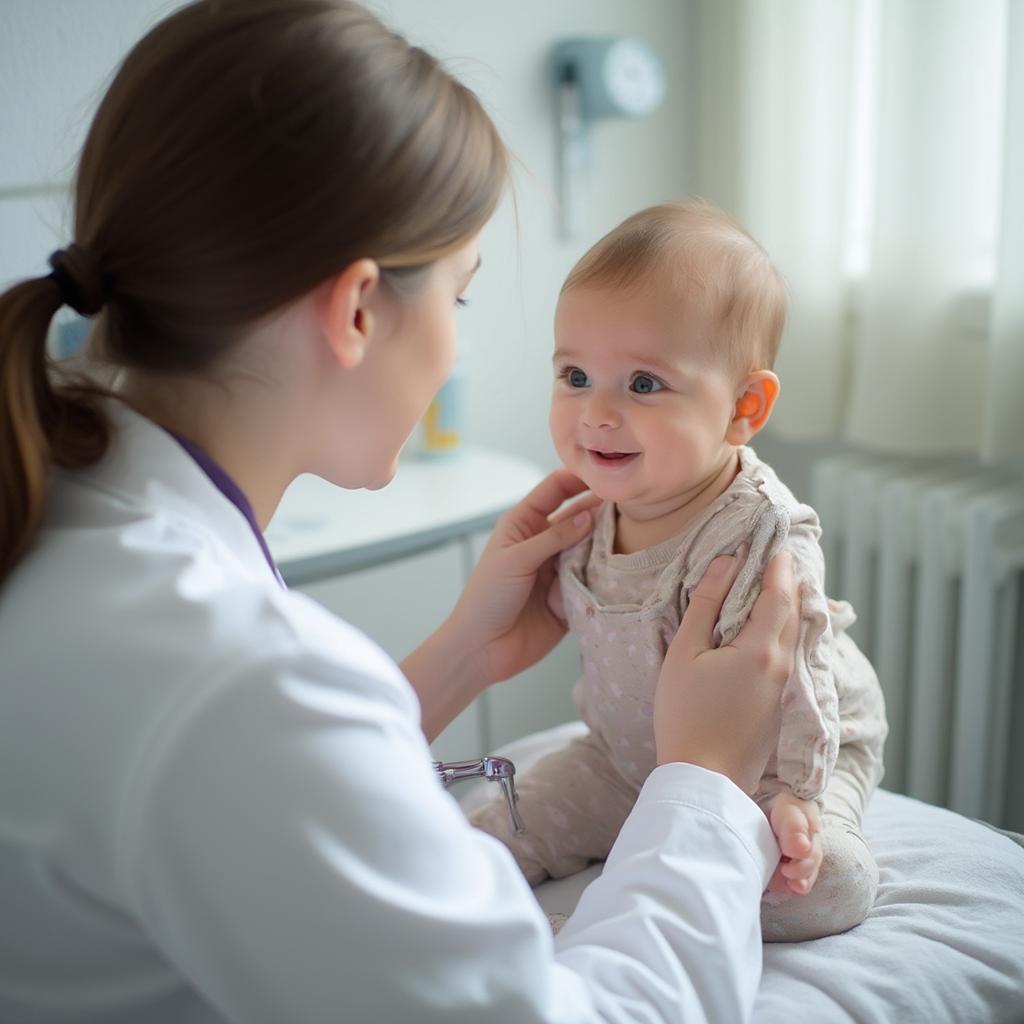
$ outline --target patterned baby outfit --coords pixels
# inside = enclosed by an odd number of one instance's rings
[[[824,860],[817,882],[809,895],[778,898],[766,893],[762,909],[763,936],[770,941],[793,941],[844,931],[861,921],[874,901],[878,869],[859,831],[866,802],[882,776],[882,749],[887,729],[881,691],[873,669],[846,632],[856,618],[848,604],[826,599],[818,517],[812,508],[799,502],[750,448],[740,448],[740,469],[732,484],[677,537],[634,554],[614,554],[615,506],[608,502],[599,509],[593,533],[560,557],[559,578],[567,620],[581,647],[582,673],[573,696],[590,733],[542,760],[516,781],[526,834],[511,834],[504,805],[495,802],[473,815],[473,823],[504,840],[532,884],[570,874],[606,856],[645,779],[656,765],[652,717],[655,689],[664,656],[694,589],[715,556],[740,552],[743,562],[716,625],[716,642],[729,643],[738,633],[759,593],[762,573],[771,557],[784,546],[791,553],[800,591],[800,633],[795,667],[783,691],[780,739],[754,797],[762,806],[783,788],[820,804]]]

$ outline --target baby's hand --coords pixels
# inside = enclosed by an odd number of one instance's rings
[[[782,859],[769,884],[767,892],[779,895],[804,895],[810,892],[817,878],[823,857],[820,833],[821,825],[818,804],[804,800],[785,790],[779,793],[765,809],[782,854]]]

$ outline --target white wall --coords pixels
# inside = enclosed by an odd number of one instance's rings
[[[168,0],[0,0],[0,284],[47,270],[46,258],[53,249],[70,241],[70,225],[64,193],[91,116],[111,74],[123,54],[162,13],[176,6]]]
[[[554,466],[546,425],[550,371],[551,322],[555,298],[563,276],[585,247],[635,208],[685,192],[685,113],[682,54],[687,5],[676,0],[521,0],[513,6],[489,0],[376,0],[370,5],[391,25],[441,57],[479,92],[517,158],[515,204],[505,202],[484,238],[484,268],[470,291],[471,307],[459,314],[471,373],[469,438],[505,448]],[[46,271],[46,256],[71,237],[61,186],[68,182],[92,112],[119,57],[158,17],[177,6],[174,0],[0,0],[0,283]],[[600,124],[594,138],[595,167],[587,187],[579,240],[560,242],[556,230],[556,151],[548,67],[549,50],[560,37],[577,34],[632,34],[658,48],[668,74],[668,98],[656,115],[640,121],[611,121]]]

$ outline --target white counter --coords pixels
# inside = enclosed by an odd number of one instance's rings
[[[293,585],[320,580],[402,558],[491,527],[501,513],[521,499],[545,474],[540,467],[516,456],[489,449],[470,447],[453,456],[435,459],[403,455],[395,479],[381,491],[345,490],[308,475],[298,478],[288,490],[266,532],[267,543],[286,581]]]

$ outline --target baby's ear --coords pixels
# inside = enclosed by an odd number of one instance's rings
[[[777,376],[771,370],[759,370],[748,375],[740,386],[733,411],[733,416],[726,433],[726,439],[730,444],[739,445],[746,444],[768,421],[779,394],[780,386]]]

